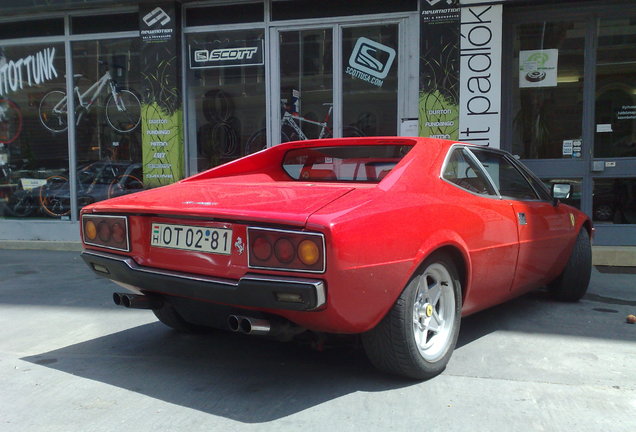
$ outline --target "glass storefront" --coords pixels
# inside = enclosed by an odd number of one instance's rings
[[[255,136],[265,129],[266,120],[265,109],[266,105],[265,78],[264,29],[219,32],[210,32],[190,34],[185,38],[188,52],[186,102],[189,106],[190,139],[196,141],[196,170],[201,171],[232,160],[262,148],[256,143],[252,149],[249,147]]]
[[[46,217],[51,216],[47,210],[48,191],[47,184],[59,177],[67,176],[69,165],[67,122],[65,113],[61,114],[55,119],[49,117],[50,112],[44,101],[46,95],[51,93],[64,94],[65,82],[65,51],[63,43],[43,43],[0,47],[0,214],[7,218]],[[57,130],[50,129],[55,121]]]
[[[513,119],[512,152],[526,159],[545,159],[578,158],[582,157],[580,144],[575,151],[565,144],[577,139],[579,144],[582,136],[582,105],[584,78],[584,53],[585,23],[576,21],[546,21],[519,25],[515,28],[514,51],[512,78],[514,92],[512,97]]]
[[[74,201],[79,209],[90,203],[143,189],[141,161],[139,42],[137,37],[110,39],[96,37],[87,41],[14,44],[0,47],[0,217],[11,219],[17,218],[74,220],[78,216],[71,213]],[[73,74],[71,98],[68,91],[67,68],[69,62]],[[80,25],[86,18],[72,21],[78,33],[86,33],[88,29]],[[120,15],[128,18],[122,25],[131,26],[137,14]],[[70,45],[71,58],[65,56]],[[69,152],[69,141],[75,144]]]

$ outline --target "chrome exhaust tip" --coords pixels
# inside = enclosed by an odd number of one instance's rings
[[[240,323],[239,317],[235,315],[229,315],[227,319],[227,323],[230,330],[234,332],[238,332],[239,331]]]
[[[125,293],[113,293],[113,300],[116,305],[134,309],[160,309],[163,303],[161,299],[158,297],[146,295],[131,294]]]
[[[239,330],[243,333],[253,335],[265,335],[270,333],[271,329],[271,325],[269,320],[260,319],[249,317],[241,317],[239,324]]]

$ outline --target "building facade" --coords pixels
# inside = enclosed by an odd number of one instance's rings
[[[307,0],[140,2],[98,0],[30,1],[3,1],[0,13],[0,240],[79,241],[78,213],[88,203],[169,183],[282,141],[347,136],[421,135],[466,141],[510,150],[547,183],[566,180],[575,186],[569,203],[591,215],[597,228],[596,245],[636,246],[636,5],[631,1],[518,1],[420,0],[368,1]]]

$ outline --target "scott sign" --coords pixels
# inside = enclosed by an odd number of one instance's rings
[[[240,43],[247,46],[233,47],[222,47],[210,49],[197,46],[190,45],[190,69],[210,68],[240,66],[244,66],[259,65],[263,64],[263,46],[262,41],[254,41],[250,43]]]

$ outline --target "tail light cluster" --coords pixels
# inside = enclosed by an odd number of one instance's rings
[[[248,228],[249,254],[249,267],[252,268],[319,273],[325,272],[325,247],[324,236],[320,234],[260,228]]]
[[[94,215],[83,215],[82,220],[83,240],[85,244],[123,251],[129,251],[128,221],[126,216]]]

